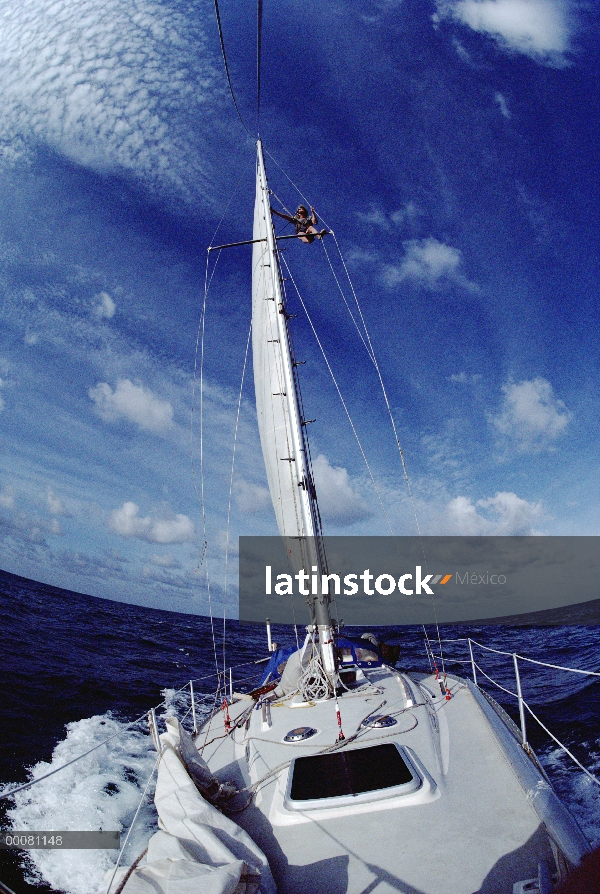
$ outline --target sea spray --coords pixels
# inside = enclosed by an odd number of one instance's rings
[[[13,830],[116,830],[126,832],[140,800],[141,794],[157,758],[149,736],[138,728],[130,728],[107,713],[73,722],[66,726],[67,736],[56,745],[50,762],[40,762],[30,769],[30,779],[35,780],[92,748],[116,733],[121,734],[91,754],[61,771],[14,796],[14,806],[7,811],[7,817]],[[114,864],[118,850],[30,850],[22,853],[26,879],[31,883],[45,882],[66,894],[103,894],[105,887],[105,874]],[[149,798],[140,812],[124,858],[125,863],[131,862],[146,846],[148,834],[156,826],[156,812]],[[5,791],[14,786],[4,786]]]

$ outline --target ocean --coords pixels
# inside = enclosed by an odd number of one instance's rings
[[[113,736],[112,740],[84,758],[10,799],[0,800],[0,828],[7,830],[128,829],[155,761],[146,722],[129,725],[155,705],[159,719],[190,703],[187,694],[178,691],[193,678],[200,712],[210,710],[214,702],[216,666],[233,667],[234,688],[249,687],[261,674],[255,660],[267,656],[265,629],[228,620],[223,646],[223,619],[214,619],[214,641],[210,618],[173,613],[83,595],[0,572],[0,619],[2,634],[1,688],[0,793],[45,774]],[[524,697],[554,735],[567,746],[592,773],[600,774],[600,679],[520,663]],[[102,850],[45,850],[14,852],[0,850],[0,879],[17,894],[104,894],[116,851]],[[442,641],[469,636],[487,646],[552,663],[596,671],[600,670],[600,628],[595,626],[516,627],[457,625],[440,629]],[[600,845],[600,788],[581,772],[529,716],[528,737],[557,790],[594,846]],[[402,648],[398,666],[410,670],[430,669],[421,627],[373,629]],[[486,673],[507,689],[514,689],[513,659],[476,649],[476,660]],[[129,863],[140,853],[157,820],[150,798],[140,812],[124,860]],[[443,643],[446,671],[470,674],[465,642],[447,642]],[[480,676],[481,682],[518,722],[515,701]],[[274,626],[274,639],[286,646],[296,642],[293,629]],[[428,630],[433,642],[438,633]]]

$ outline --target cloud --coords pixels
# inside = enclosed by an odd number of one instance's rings
[[[388,216],[379,207],[372,205],[369,212],[358,212],[358,217],[368,225],[380,227],[382,229],[389,230],[392,224],[399,226],[416,219],[421,213],[413,202],[408,202],[401,208],[393,212]]]
[[[187,591],[191,596],[197,585],[195,581],[186,576],[186,574],[173,568],[167,568],[147,565],[141,570],[145,581],[149,580],[162,586],[166,585],[181,590]]]
[[[509,383],[503,386],[504,400],[500,414],[495,417],[490,417],[490,421],[501,434],[516,442],[517,448],[524,452],[539,452],[550,447],[552,442],[563,434],[572,416],[563,402],[555,397],[551,384],[541,376],[534,379],[517,383]]]
[[[366,224],[380,227],[384,229],[390,229],[390,224],[384,212],[379,208],[372,206],[370,212],[358,212],[358,217]]]
[[[195,531],[193,522],[186,515],[180,514],[156,519],[139,516],[139,506],[131,501],[126,501],[121,508],[114,510],[111,514],[109,520],[109,527],[112,532],[127,538],[135,538],[154,543],[180,543],[189,541],[194,538]]]
[[[51,519],[49,523],[21,511],[15,511],[11,517],[0,516],[0,527],[6,537],[10,537],[19,544],[23,544],[47,547],[46,535],[63,535],[57,519]],[[0,497],[0,505],[6,509],[14,509],[14,501],[10,493],[2,501]]]
[[[179,562],[170,554],[159,555],[154,553],[150,558],[149,562],[159,567],[163,567],[180,568],[181,566]]]
[[[445,282],[451,282],[473,291],[479,290],[476,284],[470,282],[460,271],[462,256],[460,250],[445,244],[432,237],[421,240],[409,240],[404,243],[405,255],[400,265],[386,265],[382,275],[385,286],[392,288],[407,280],[434,291]]]
[[[565,55],[569,48],[570,30],[566,6],[563,0],[438,0],[438,17],[452,17],[476,31],[490,35],[503,47],[555,65],[565,64]]]
[[[315,486],[319,495],[319,507],[323,520],[344,527],[348,526],[363,520],[372,514],[352,485],[350,477],[345,468],[332,466],[324,455],[320,454],[313,463]]]
[[[47,487],[46,497],[49,511],[52,516],[66,515],[66,510],[62,501],[58,496],[56,496],[50,486]]]
[[[157,397],[148,389],[133,383],[128,379],[122,379],[117,382],[114,392],[106,382],[99,383],[87,392],[96,405],[97,412],[104,421],[110,422],[123,418],[138,425],[142,429],[158,433],[173,427],[173,408],[170,403]]]
[[[12,509],[15,505],[15,491],[13,487],[7,484],[0,493],[0,507],[7,509]]]
[[[237,505],[241,512],[247,515],[258,514],[271,505],[271,500],[269,490],[263,486],[257,485],[245,480],[237,480],[234,485],[234,497]]]
[[[116,304],[112,297],[107,292],[103,291],[94,297],[93,315],[99,319],[110,319],[114,316],[116,308]]]
[[[542,504],[529,502],[519,497],[514,492],[499,492],[493,497],[479,500],[474,504],[469,497],[462,496],[456,497],[447,504],[446,515],[449,529],[448,533],[470,536],[521,536],[535,533],[532,526],[535,520],[539,519],[542,514]]]
[[[0,26],[3,36],[0,52],[0,72],[3,88],[3,100],[0,112],[0,138],[5,140],[25,138],[41,141],[76,163],[100,171],[130,172],[161,189],[165,184],[176,185],[181,196],[196,177],[190,172],[186,177],[186,166],[191,165],[200,181],[206,180],[201,151],[189,144],[188,120],[195,113],[207,113],[213,96],[217,95],[220,74],[213,64],[201,16],[191,17],[184,10],[153,0],[138,0],[134,13],[128,0],[79,0],[75,11],[70,3],[39,0],[17,4],[0,0]]]
[[[498,105],[502,115],[508,120],[512,117],[505,98],[500,92],[496,92],[494,96],[494,100]]]
[[[401,208],[391,214],[390,219],[395,225],[400,226],[406,222],[410,222],[416,219],[422,213],[413,202],[408,202]]]
[[[463,371],[457,374],[453,374],[448,377],[449,381],[454,384],[461,384],[474,385],[479,383],[482,379],[482,374],[473,374],[469,375]]]

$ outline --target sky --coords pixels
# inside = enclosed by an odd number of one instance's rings
[[[284,254],[296,357],[302,357],[301,380],[322,517],[326,534],[417,534],[498,535],[599,535],[600,531],[598,237],[599,155],[598,6],[583,0],[264,0],[260,114],[257,119],[255,8],[238,0],[221,0],[220,9],[231,77],[244,127],[233,105],[224,72],[212,2],[171,0],[0,0],[2,104],[0,108],[0,567],[19,575],[93,595],[190,613],[235,613],[237,540],[240,534],[276,534],[256,426],[250,356],[242,383],[251,305],[250,248],[236,248],[207,256],[207,246],[251,238],[256,132],[263,139],[274,208],[310,203],[336,237],[310,246],[288,243]],[[409,493],[378,376],[353,321],[363,315],[406,459]],[[340,388],[357,436],[337,395]],[[327,357],[326,365],[302,302]]]

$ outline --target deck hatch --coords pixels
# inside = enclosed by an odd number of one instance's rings
[[[288,805],[299,807],[301,803],[320,801],[319,807],[325,800],[329,804],[340,799],[347,803],[348,798],[395,789],[390,795],[413,791],[420,786],[420,780],[398,747],[393,742],[352,750],[295,758],[290,769],[291,781],[288,787]]]

